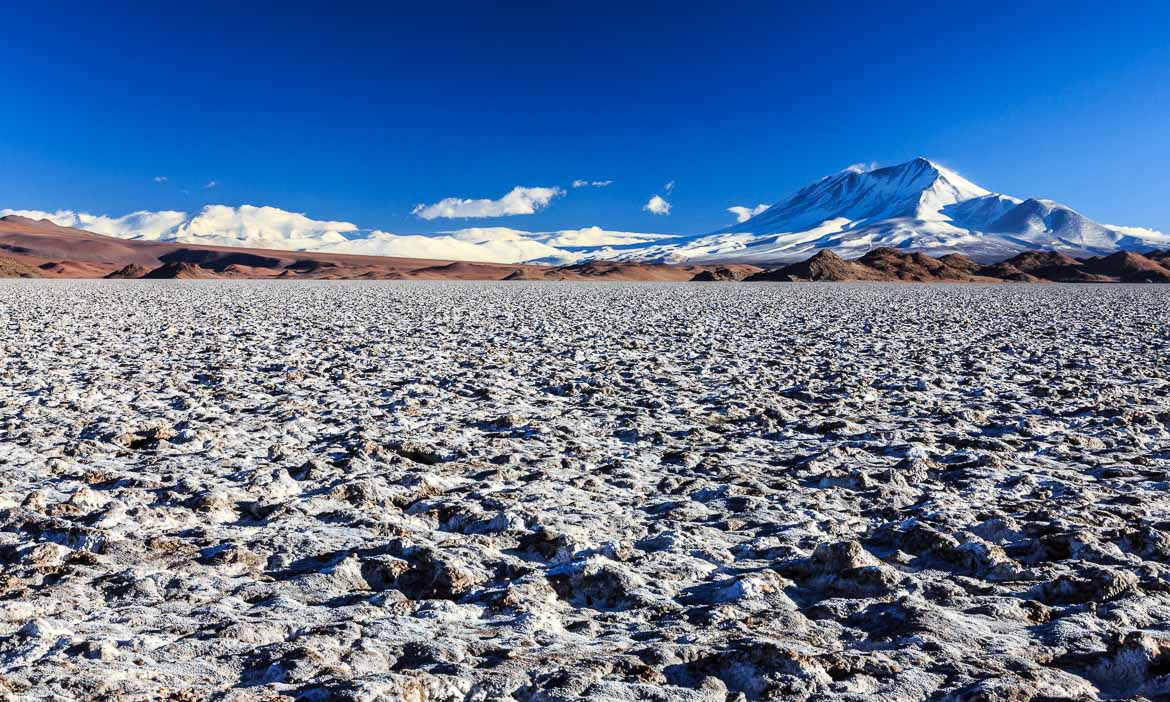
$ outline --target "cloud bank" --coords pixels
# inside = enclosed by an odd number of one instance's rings
[[[672,234],[655,234],[615,231],[595,226],[578,229],[543,232],[532,232],[504,227],[473,227],[443,232],[436,235],[401,235],[378,231],[371,232],[368,236],[322,247],[321,251],[387,256],[462,260],[482,262],[570,264],[583,259],[585,249],[594,252],[613,252],[615,247],[678,238]]]
[[[186,220],[188,214],[178,211],[139,211],[118,217],[65,210],[52,211],[0,209],[0,216],[15,215],[35,220],[46,219],[60,226],[77,228],[108,236],[124,238],[161,239],[165,233],[173,230]]]
[[[272,207],[207,205],[194,215],[179,211],[139,211],[118,217],[65,210],[55,211],[0,209],[0,216],[16,215],[125,239],[162,241],[179,243],[388,256],[507,263],[535,262],[552,263],[574,263],[587,252],[617,254],[621,247],[677,238],[676,234],[625,232],[604,229],[598,226],[542,232],[534,232],[502,227],[472,227],[426,235],[403,235],[377,230],[362,230],[350,222],[313,219],[304,214]]]
[[[566,194],[564,190],[558,187],[529,187],[518,186],[499,199],[468,199],[453,197],[445,198],[434,204],[419,204],[412,210],[413,214],[425,220],[441,218],[485,218],[518,215],[532,214],[548,206],[555,197]]]
[[[267,247],[286,249],[309,249],[323,244],[346,241],[345,232],[358,232],[358,226],[349,222],[315,220],[301,213],[295,213],[272,207],[209,205],[194,215],[179,211],[140,211],[117,217],[64,210],[54,212],[2,209],[0,216],[13,214],[34,219],[47,219],[60,226],[80,228],[103,235],[131,239],[219,245]]]

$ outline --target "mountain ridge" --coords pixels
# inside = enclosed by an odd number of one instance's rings
[[[845,260],[829,249],[821,250],[806,260],[769,268],[740,263],[706,264],[666,264],[596,260],[553,266],[399,258],[183,244],[120,239],[17,217],[0,217],[0,277],[195,279],[242,278],[265,279],[400,280],[466,280],[549,281],[556,280],[714,282],[728,281],[933,282],[1095,282],[1170,283],[1170,250],[1140,254],[1126,251],[1078,260],[1054,251],[1027,251],[987,265],[955,252],[937,257],[885,247],[874,248],[855,260]]]
[[[848,259],[860,258],[872,249],[885,248],[935,255],[961,254],[983,263],[998,262],[1024,251],[1047,250],[1080,257],[1103,256],[1119,251],[1139,252],[1170,248],[1170,235],[1142,228],[1100,224],[1058,201],[1034,197],[1022,198],[989,190],[930,159],[919,157],[901,164],[881,167],[851,167],[820,178],[751,217],[706,234],[684,236],[603,230],[598,226],[538,233],[497,226],[473,227],[427,235],[364,230],[349,222],[321,220],[271,207],[208,205],[194,215],[175,211],[139,211],[118,218],[80,213],[0,210],[0,214],[43,215],[56,224],[130,240],[191,245],[229,246],[309,252],[472,261],[488,263],[570,265],[595,261],[690,264],[745,263],[766,266],[801,261],[824,249]]]
[[[1094,222],[1068,206],[1042,198],[1020,198],[983,188],[931,160],[920,157],[902,164],[874,169],[848,169],[811,184],[754,217],[694,240],[695,245],[708,247],[737,235],[741,249],[699,253],[700,260],[716,255],[732,260],[773,261],[797,260],[819,250],[831,250],[847,258],[857,258],[872,249],[884,247],[942,255],[958,252],[986,262],[1027,250],[1054,250],[1082,256],[1105,255],[1120,250],[1155,250],[1170,243],[1170,237],[1151,231],[1145,238]],[[684,249],[677,256],[689,257]]]

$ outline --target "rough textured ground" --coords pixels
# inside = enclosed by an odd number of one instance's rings
[[[1160,286],[691,285],[4,281],[0,297],[0,699],[349,700],[1051,700],[1170,696],[1170,290]]]

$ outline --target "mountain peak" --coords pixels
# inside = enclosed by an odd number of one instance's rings
[[[943,170],[940,165],[925,157],[919,156],[904,164],[901,166],[908,166],[920,169]]]
[[[876,168],[852,167],[816,182],[747,221],[729,227],[718,233],[792,233],[808,231],[834,221],[862,222],[906,218],[917,220],[946,220],[943,208],[971,199],[987,196],[991,193],[923,156],[901,164]]]
[[[822,178],[822,180],[852,174],[864,174],[882,170],[899,172],[932,170],[940,172],[947,170],[937,163],[925,157],[920,156],[906,162],[890,166],[881,166],[873,162],[869,163],[863,162],[850,165],[835,174]]]
[[[986,190],[934,160],[921,156],[902,163],[882,167],[854,166],[817,181],[748,220],[713,233],[708,240],[721,243],[719,248],[700,238],[699,255],[710,258],[719,255],[728,260],[772,262],[797,259],[822,250],[832,250],[848,259],[885,245],[903,251],[926,251],[938,255],[959,252],[984,260],[1007,257],[1026,248],[1057,250],[1079,255],[1100,255],[1123,249],[1141,251],[1164,246],[1169,237],[1155,232],[1101,225],[1057,202],[1036,198],[1024,200]]]
[[[929,179],[932,183],[939,180],[944,181],[955,189],[960,200],[989,195],[991,192],[973,183],[960,175],[955,171],[927,158],[921,156],[901,164],[871,171],[875,174],[882,171],[909,177]]]

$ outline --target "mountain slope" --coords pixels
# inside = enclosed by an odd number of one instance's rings
[[[687,281],[698,275],[720,279],[741,279],[762,270],[751,266],[694,265],[682,266],[592,262],[576,266],[548,266],[459,261],[448,258],[427,258],[373,256],[325,251],[306,252],[123,239],[61,226],[45,219],[35,221],[19,215],[0,216],[0,277],[129,278],[229,278],[376,279],[543,280],[656,280]],[[492,236],[508,240],[511,236],[498,232],[467,236],[473,241]],[[582,235],[595,238],[613,238],[596,232]]]
[[[867,171],[854,167],[823,179],[799,191],[795,195],[748,220],[723,229],[719,233],[753,232],[799,232],[812,229],[831,219],[859,222],[904,218],[924,220],[946,220],[940,212],[944,207],[992,194],[982,188],[924,158],[918,158],[901,165]]]
[[[1120,250],[1147,251],[1170,246],[1170,236],[1146,229],[1101,225],[1058,203],[1047,200],[1022,199],[990,191],[927,159],[919,158],[897,166],[867,170],[854,167],[819,180],[754,217],[708,235],[649,243],[643,247],[595,252],[591,255],[619,260],[652,260],[674,262],[742,261],[763,264],[802,261],[818,251],[829,250],[845,258],[857,258],[874,249],[885,248],[936,255],[963,254],[982,262],[999,261],[1026,250],[1052,250],[1079,256],[1106,255]]]
[[[988,191],[928,159],[920,158],[895,166],[870,170],[852,168],[816,182],[752,218],[703,237],[698,237],[647,253],[665,260],[738,260],[758,262],[783,262],[803,259],[819,250],[829,250],[851,259],[873,249],[886,247],[942,255],[956,252],[983,261],[999,260],[1026,250],[1043,249],[1083,256],[1106,254],[1121,250],[1146,251],[1170,244],[1170,237],[1149,230],[1112,228],[1092,221],[1070,208],[1048,200],[1018,198]]]
[[[990,191],[927,159],[917,158],[899,165],[872,169],[852,167],[812,183],[755,216],[706,235],[681,236],[603,230],[599,227],[534,233],[502,227],[477,227],[426,235],[402,235],[360,228],[349,222],[312,219],[306,215],[269,207],[209,205],[193,216],[178,211],[136,212],[119,218],[70,212],[0,211],[0,215],[15,214],[130,240],[296,251],[502,263],[538,263],[562,265],[600,261],[625,262],[782,264],[806,259],[819,251],[829,250],[847,259],[858,258],[875,249],[886,248],[936,255],[962,254],[980,262],[1000,261],[1030,250],[1055,251],[1078,257],[1105,256],[1120,251],[1143,252],[1170,247],[1170,236],[1148,229],[1099,224],[1063,204],[1036,198],[1023,199]]]

